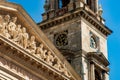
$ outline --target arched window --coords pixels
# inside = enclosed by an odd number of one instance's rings
[[[97,48],[97,45],[96,40],[94,36],[91,36],[90,41],[90,47],[93,48]]]

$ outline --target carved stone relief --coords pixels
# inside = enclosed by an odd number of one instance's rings
[[[40,59],[46,62],[47,64],[48,62],[48,65],[52,66],[59,71],[65,75],[69,77],[70,77],[70,74],[65,67],[65,63],[64,65],[57,57],[56,55],[55,57],[55,53],[54,55],[50,50],[46,48],[44,44],[42,43],[37,42],[35,36],[34,36],[27,32],[26,28],[23,26],[20,25],[22,24],[17,24],[17,17],[12,17],[9,15],[0,15],[0,35],[12,41],[16,44],[18,44],[18,46],[20,46],[30,53],[33,54]],[[39,44],[39,46],[35,45],[38,44]]]
[[[1,57],[0,58],[0,66],[5,68],[15,73],[26,80],[38,80],[40,79],[32,75],[28,72],[24,70],[18,66],[12,63]]]

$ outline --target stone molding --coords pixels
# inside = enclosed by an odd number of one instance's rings
[[[32,79],[37,80],[38,80],[40,79],[32,75],[25,70],[24,70],[18,66],[7,60],[1,57],[0,58],[0,67],[1,67],[8,70],[12,72],[12,74],[18,75],[16,76],[18,77],[14,76],[18,79],[25,79],[34,80]]]
[[[105,35],[107,36],[111,34],[113,32],[106,26],[105,26],[103,22],[105,21],[101,18],[103,17],[98,16],[91,10],[82,2],[76,2],[76,5],[79,4],[79,7],[74,9],[74,12],[72,13],[68,11],[64,13],[63,11],[64,15],[62,13],[62,17],[60,16],[56,16],[56,14],[53,18],[52,16],[52,19],[47,18],[47,16],[49,13],[50,12],[43,14],[45,18],[46,15],[46,20],[43,20],[43,22],[39,23],[38,24],[39,27],[43,30],[47,29],[51,27],[55,26],[67,21],[71,20],[75,18],[82,17],[84,18],[94,26]],[[55,14],[55,11],[52,12]],[[97,16],[97,20],[96,18]]]
[[[48,63],[46,59],[39,59],[39,58],[35,52],[35,54],[30,52],[28,49],[28,47],[25,46],[28,44],[20,45],[19,44],[19,40],[17,44],[16,43],[16,39],[14,42],[13,38],[13,36],[14,35],[10,34],[7,39],[5,36],[6,35],[0,34],[0,40],[2,41],[2,45],[4,42],[4,46],[6,46],[9,50],[9,48],[14,51],[15,50],[17,51],[15,55],[15,52],[14,52],[10,55],[14,55],[17,57],[15,58],[20,58],[21,60],[24,59],[24,60],[28,59],[30,63],[33,63],[34,61],[35,64],[33,68],[36,67],[43,66],[44,68],[42,69],[47,69],[47,71],[49,71],[53,73],[52,76],[54,76],[53,74],[57,75],[62,78],[70,80],[79,80],[77,79],[81,80],[80,76],[77,74],[67,61],[55,47],[48,39],[45,35],[38,27],[36,24],[26,12],[21,6],[13,3],[5,2],[1,2],[0,4],[0,8],[2,11],[1,10],[0,15],[4,16],[5,18],[5,15],[9,15],[10,17],[10,22],[12,19],[12,17],[17,17],[17,19],[15,20],[17,20],[15,24],[20,26],[20,24],[22,29],[24,27],[23,31],[25,32],[25,28],[26,28],[26,32],[25,34],[27,35],[28,32],[28,40],[27,39],[23,41],[31,41],[30,40],[30,38],[34,35],[34,37],[32,39],[36,38],[32,41],[34,42],[34,41],[36,42],[36,47],[37,45],[36,49],[41,43],[42,43],[44,47],[43,46],[44,50],[50,51],[53,55],[55,59],[54,61],[56,61],[56,57],[57,59],[60,63],[60,65],[64,66],[65,70],[65,71],[64,72],[60,70],[63,70],[64,70],[63,67],[59,70],[59,69],[55,67],[57,66],[54,66],[57,62],[52,66]],[[68,77],[66,74],[65,76],[66,72],[70,74]],[[33,52],[35,51],[32,48]],[[25,49],[23,48],[27,48],[27,49]],[[1,55],[4,56],[4,55],[5,54]],[[13,32],[14,34],[14,29]],[[12,57],[14,56],[10,56]],[[26,62],[25,64],[27,64]],[[38,51],[39,53],[39,50]]]
[[[102,69],[106,71],[106,72],[110,72],[109,71],[108,65],[111,64],[109,62],[103,54],[104,53],[98,52],[100,53],[94,52],[91,52],[87,53],[86,57],[87,57],[89,62],[92,63],[97,64],[95,65]]]
[[[20,24],[15,23],[17,22],[17,17],[12,17],[9,15],[0,15],[0,35],[9,40],[15,44],[16,44],[20,47],[22,48],[27,52],[31,54],[32,54],[37,57],[41,60],[46,63],[50,66],[57,70],[58,72],[62,73],[68,77],[71,77],[70,74],[65,67],[65,64],[62,64],[61,62],[54,53],[53,53],[42,43],[37,42],[35,38],[36,37],[27,32],[25,27],[24,26],[20,26],[22,25]],[[39,44],[39,46],[36,45]]]
[[[8,43],[8,44],[1,41],[4,41],[2,40],[0,41],[0,43],[1,44],[0,47],[1,49],[0,49],[0,55],[1,57],[5,58],[8,63],[8,64],[12,64],[13,66],[15,65],[16,66],[19,68],[23,71],[22,74],[27,75],[27,74],[25,74],[26,72],[25,71],[27,71],[29,74],[33,76],[31,77],[33,80],[47,80],[50,79],[50,80],[63,80],[63,79],[69,80],[67,77],[64,76],[62,73],[60,73],[56,70],[48,65],[47,65],[48,64],[41,61],[36,57],[34,55],[30,54],[29,53],[25,52],[25,50],[20,48],[20,51],[19,48],[17,48],[18,46],[17,45],[12,45],[11,47],[9,43],[11,42]],[[18,75],[18,77],[21,77],[21,78],[27,78],[25,76],[20,76]],[[4,67],[5,68],[5,70],[8,70],[8,72],[12,70],[9,70],[8,68]],[[11,69],[15,67],[12,67],[10,66],[10,69]],[[18,74],[14,72],[14,74]],[[0,65],[0,67],[3,67]],[[15,48],[14,46],[16,46]],[[25,73],[23,73],[24,71]],[[29,75],[27,77],[29,77]],[[35,78],[34,76],[36,76]],[[36,79],[38,77],[38,79]],[[9,62],[11,62],[9,63]],[[46,77],[46,76],[48,76]],[[8,42],[8,41],[7,41]],[[17,48],[17,49],[16,49]],[[7,65],[7,64],[6,65]],[[9,66],[9,65],[8,65]],[[15,68],[16,69],[16,68]],[[17,71],[17,70],[16,70]],[[11,74],[12,75],[12,74]],[[20,80],[21,80],[21,79]]]

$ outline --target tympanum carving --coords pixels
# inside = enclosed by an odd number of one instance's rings
[[[65,75],[69,77],[70,77],[69,73],[65,67],[65,64],[62,63],[53,52],[52,52],[41,42],[36,41],[36,40],[35,36],[31,34],[28,32],[26,27],[22,26],[22,25],[17,23],[18,18],[16,17],[12,17],[9,15],[0,15],[0,35],[4,37],[13,42],[19,46],[23,48],[30,53],[35,55],[37,57],[45,62],[49,65],[52,66],[59,71]],[[35,45],[38,44],[39,44],[39,46]]]

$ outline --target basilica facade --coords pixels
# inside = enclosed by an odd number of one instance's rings
[[[0,80],[109,80],[109,65],[107,47],[107,37],[113,32],[105,25],[105,21],[102,17],[102,13],[103,11],[101,5],[98,4],[98,0],[45,0],[45,2],[44,7],[45,11],[42,15],[43,20],[39,23],[35,23],[23,8],[19,5],[12,3],[8,2],[5,0],[0,0]]]

